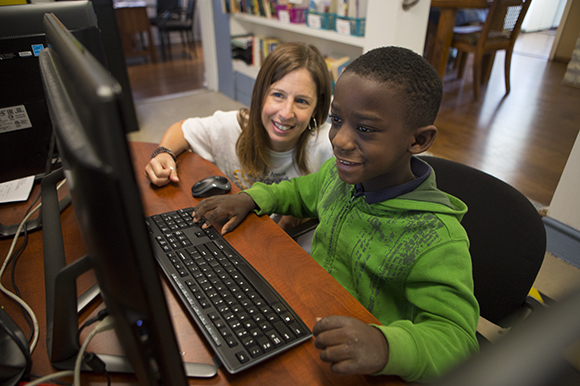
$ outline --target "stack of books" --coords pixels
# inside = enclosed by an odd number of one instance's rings
[[[259,35],[248,34],[246,35],[237,35],[231,37],[232,55],[233,58],[243,60],[247,65],[260,67],[268,54],[274,50],[281,41],[276,38]]]

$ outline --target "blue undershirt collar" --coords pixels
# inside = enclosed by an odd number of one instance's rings
[[[389,200],[410,192],[414,190],[430,176],[432,169],[427,163],[421,161],[415,157],[411,157],[411,169],[415,179],[406,183],[379,191],[365,192],[362,183],[354,185],[356,189],[355,196],[356,197],[364,196],[368,205]]]

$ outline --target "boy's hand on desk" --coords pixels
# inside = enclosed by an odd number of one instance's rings
[[[353,318],[344,316],[332,316],[320,319],[312,330],[315,337],[315,347],[321,350],[320,357],[322,361],[331,363],[331,370],[335,373],[344,375],[353,374],[372,374],[382,370],[388,361],[389,351],[388,344],[382,332],[378,329]]]
[[[223,196],[216,196],[205,199],[196,206],[193,213],[194,221],[197,222],[201,217],[205,217],[206,221],[202,228],[207,228],[221,218],[226,218],[227,222],[222,227],[221,231],[222,235],[235,229],[247,215],[251,211],[257,209],[257,205],[249,195],[243,193],[241,194]]]
[[[302,222],[302,219],[287,215],[283,216],[282,216],[278,222],[278,224],[282,229],[286,231],[298,225]]]
[[[164,186],[171,182],[179,183],[176,164],[171,156],[166,153],[162,153],[151,159],[145,168],[145,173],[148,180],[152,183],[158,186]]]

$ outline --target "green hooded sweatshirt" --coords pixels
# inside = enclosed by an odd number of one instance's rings
[[[318,172],[272,185],[256,183],[246,191],[258,205],[257,215],[276,213],[303,218],[318,218],[320,222],[313,236],[311,256],[381,322],[377,327],[382,331],[389,345],[389,362],[378,374],[397,375],[408,381],[429,381],[442,374],[479,348],[475,335],[479,314],[478,304],[473,294],[473,281],[468,236],[459,222],[467,210],[466,205],[458,199],[437,189],[434,171],[414,190],[384,201],[369,204],[362,193],[356,194],[355,186],[345,183],[339,178],[334,158],[327,161]]]

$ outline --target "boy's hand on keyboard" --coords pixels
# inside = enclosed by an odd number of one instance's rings
[[[388,344],[382,332],[378,329],[353,318],[344,316],[332,316],[320,319],[312,330],[315,337],[315,347],[321,350],[320,357],[322,361],[331,363],[331,371],[340,375],[357,374],[372,374],[382,370],[388,361],[389,353]]]
[[[235,229],[247,215],[250,212],[258,208],[252,198],[246,194],[236,194],[238,195],[216,196],[205,199],[198,204],[193,212],[194,222],[198,221],[204,216],[206,221],[201,228],[206,228],[221,219],[226,218],[227,222],[222,226],[221,233],[223,235]]]

